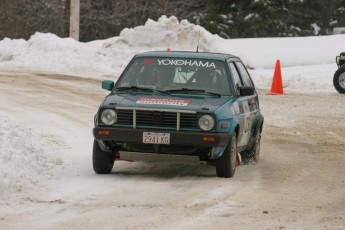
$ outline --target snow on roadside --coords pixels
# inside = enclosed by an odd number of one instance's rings
[[[157,22],[150,19],[144,25],[133,28],[126,28],[122,30],[119,36],[105,40],[102,47],[96,52],[99,57],[109,58],[109,62],[114,69],[115,76],[119,76],[121,72],[131,58],[136,54],[140,52],[160,50],[167,50],[169,47],[171,50],[196,51],[199,37],[199,51],[211,51],[215,49],[214,45],[221,41],[223,39],[216,35],[213,35],[202,27],[190,23],[186,20],[181,20],[180,23],[174,15],[169,18],[162,16]]]
[[[214,49],[214,44],[223,40],[217,35],[213,35],[204,28],[200,26],[190,23],[186,20],[181,20],[180,23],[175,16],[168,18],[166,16],[163,16],[156,21],[149,19],[144,26],[139,26],[132,29],[126,28],[120,33],[120,37],[126,41],[129,45],[149,49],[165,50],[169,47],[173,50],[189,50],[196,51],[198,42],[199,39],[199,49],[206,51]]]
[[[289,67],[302,66],[306,67],[314,65],[333,64],[336,69],[335,57],[345,50],[345,45],[342,45],[345,39],[345,35],[331,35],[329,36],[290,37],[264,38],[230,39],[224,40],[217,44],[217,45],[227,52],[236,54],[236,55],[241,57],[243,61],[245,61],[246,65],[252,69],[264,68],[265,69],[273,69],[275,66],[275,62],[278,58],[281,62],[281,68]]]
[[[333,75],[336,70],[336,64],[320,64],[316,65],[301,66],[285,67],[281,68],[283,84],[284,91],[291,92],[309,93],[313,94],[322,92],[325,93],[337,93],[333,85]],[[254,70],[249,69],[249,71],[257,88],[266,89],[270,89],[274,73],[274,69],[269,69],[259,68]]]
[[[41,181],[45,181],[53,176],[52,170],[58,165],[62,165],[62,160],[59,156],[54,155],[52,151],[48,151],[44,148],[48,144],[41,142],[49,140],[49,146],[52,147],[61,145],[53,136],[42,136],[42,133],[38,133],[35,128],[28,126],[21,122],[18,122],[11,118],[5,113],[0,110],[0,163],[1,167],[0,174],[0,205],[5,205],[9,201],[17,200],[24,199],[31,190],[36,190],[41,183]]]
[[[136,53],[151,50],[166,50],[168,46],[174,50],[196,50],[198,39],[198,34],[200,31],[200,50],[212,50],[214,44],[222,39],[216,35],[212,35],[202,27],[194,25],[184,20],[180,22],[173,16],[169,18],[162,16],[157,22],[149,19],[144,26],[139,26],[132,29],[124,29],[118,37],[84,43],[76,41],[70,38],[62,38],[50,33],[36,33],[30,37],[28,41],[21,39],[10,39],[6,38],[0,42],[0,68],[10,68],[14,69],[23,68],[46,72],[60,73],[81,76],[92,77],[107,76],[118,77],[128,62]]]
[[[41,33],[37,32],[32,35],[28,41],[21,39],[15,39],[11,40],[6,38],[0,42],[0,68],[11,69],[24,69],[47,72],[54,73],[76,74],[89,76],[85,70],[86,66],[91,73],[95,73],[100,69],[97,62],[93,61],[96,52],[102,45],[104,41],[95,41],[87,43],[78,42],[71,38],[62,38],[50,33]],[[107,72],[107,70],[101,70],[103,72]]]
[[[173,50],[185,50],[196,51],[199,36],[199,51],[230,53],[240,57],[249,69],[253,79],[258,88],[270,88],[276,60],[281,60],[283,79],[285,90],[308,92],[329,92],[336,93],[332,81],[333,75],[336,70],[335,57],[345,50],[344,41],[345,35],[279,38],[224,39],[212,34],[200,26],[190,23],[186,20],[179,21],[175,16],[168,17],[162,16],[157,21],[149,20],[144,25],[133,28],[126,28],[116,37],[84,43],[76,41],[70,38],[60,38],[53,34],[36,33],[27,41],[20,39],[5,39],[0,41],[0,69],[12,69],[16,70],[20,69],[40,71],[102,79],[106,78],[116,80],[132,57],[139,52],[154,50],[165,50],[169,47]]]

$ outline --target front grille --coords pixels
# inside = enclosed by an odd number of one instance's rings
[[[133,111],[131,110],[118,110],[117,112],[118,118],[117,123],[122,124],[130,125],[133,124]]]
[[[197,128],[197,113],[191,113],[164,111],[157,111],[139,110],[135,110],[119,109],[117,111],[118,119],[117,124],[124,125],[133,125],[133,127],[148,126],[174,128],[178,130],[181,128],[188,128],[193,129]]]
[[[136,119],[137,125],[158,126],[176,127],[177,123],[177,113],[171,112],[148,111],[137,111],[136,114]]]
[[[197,114],[191,114],[185,113],[181,113],[180,126],[184,128],[197,128]]]

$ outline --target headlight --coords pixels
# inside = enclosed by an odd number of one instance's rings
[[[111,109],[104,109],[106,110],[102,111],[101,116],[101,120],[104,124],[109,125],[110,125],[114,124],[117,120],[117,115],[115,111]]]
[[[200,117],[198,121],[198,124],[200,128],[201,129],[205,131],[209,131],[209,130],[213,129],[213,128],[215,124],[214,118],[212,116],[208,115],[204,115]]]

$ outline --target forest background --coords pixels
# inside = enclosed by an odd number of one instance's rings
[[[192,23],[202,26],[212,33],[225,38],[285,37],[300,36],[316,36],[333,34],[334,27],[345,27],[345,0],[150,0],[80,0],[80,41],[84,42],[118,36],[123,28],[132,28],[143,24],[149,19],[157,20],[162,15],[170,16],[174,14],[179,20],[186,19]],[[69,37],[69,10],[70,0],[0,0],[0,40],[5,38],[16,39],[20,38],[27,39],[36,32],[53,33],[60,37]]]

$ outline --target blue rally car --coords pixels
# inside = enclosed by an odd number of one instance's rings
[[[94,127],[93,167],[95,172],[99,174],[111,173],[115,160],[140,161],[197,162],[203,162],[216,165],[216,176],[228,178],[234,175],[237,163],[236,159],[239,152],[244,163],[256,163],[259,157],[261,133],[264,119],[260,111],[258,95],[252,80],[244,65],[238,57],[228,54],[197,52],[147,52],[136,55],[130,62],[116,83],[107,79],[102,82],[102,88],[110,91],[101,104],[94,118]]]

